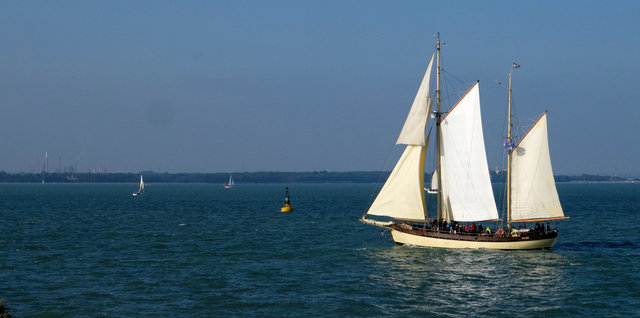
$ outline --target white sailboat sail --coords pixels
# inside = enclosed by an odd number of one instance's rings
[[[430,188],[428,189],[427,190],[428,193],[433,194],[437,194],[438,186],[438,174],[436,169],[432,174],[430,184]]]
[[[411,220],[426,220],[426,207],[423,189],[424,181],[424,162],[426,154],[426,146],[408,145],[383,187],[366,214],[382,216],[388,216],[396,219]]]
[[[140,182],[139,189],[138,191],[133,193],[133,196],[137,196],[143,193],[144,189],[144,186],[143,177],[141,174],[140,178]]]
[[[224,188],[228,188],[226,189],[232,188],[235,184],[235,183],[233,179],[233,178],[231,174],[228,182],[229,183],[225,183],[223,184]]]
[[[515,222],[555,219],[561,219],[565,217],[559,199],[555,184],[551,163],[548,142],[546,111],[540,117],[514,149],[512,153],[511,164],[511,219]]]
[[[405,123],[396,143],[407,145],[403,153],[377,197],[366,214],[381,216],[387,216],[395,219],[424,221],[427,215],[424,193],[424,171],[426,152],[429,137],[425,140],[425,132],[428,115],[431,110],[431,103],[429,97],[429,84],[433,61],[432,56]]]
[[[432,56],[411,108],[401,132],[395,144],[420,145],[425,146],[425,133],[428,116],[431,108],[431,102],[429,96],[429,92],[430,78],[434,56]]]
[[[480,109],[479,88],[477,82],[450,111],[444,117],[441,121],[441,150],[440,154],[441,166],[441,187],[443,207],[443,218],[448,221],[453,220],[463,222],[494,220],[499,219],[491,185],[485,149]]]

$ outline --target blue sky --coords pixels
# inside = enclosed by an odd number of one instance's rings
[[[625,1],[188,1],[1,1],[0,12],[0,170],[11,172],[39,170],[48,151],[50,171],[57,169],[60,157],[63,166],[75,165],[81,171],[97,167],[119,172],[149,170],[173,172],[295,171],[329,170],[334,171],[391,169],[388,159],[435,45],[434,34],[440,31],[444,42],[443,64],[452,85],[447,87],[451,99],[479,79],[489,166],[501,167],[507,94],[495,81],[506,82],[512,61],[522,65],[514,74],[514,100],[522,130],[547,109],[553,167],[556,174],[600,173],[639,176],[640,147],[634,147],[640,135],[640,110],[637,101],[640,48],[640,1]]]

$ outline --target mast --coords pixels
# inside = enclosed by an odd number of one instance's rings
[[[506,186],[507,190],[507,233],[510,233],[511,227],[510,225],[511,221],[511,161],[513,148],[512,143],[512,139],[511,128],[512,130],[511,111],[512,90],[511,88],[512,76],[512,72],[510,72],[509,75],[508,100],[508,125],[507,142],[509,146],[507,151],[508,155],[507,166],[507,182]]]
[[[441,162],[440,158],[441,140],[441,129],[440,125],[441,115],[441,108],[440,73],[441,69],[440,62],[440,34],[438,31],[437,38],[437,46],[436,50],[437,60],[436,97],[436,102],[437,106],[436,113],[436,136],[437,144],[436,148],[438,184],[437,195],[437,221],[439,222],[443,219],[442,210],[442,183]]]

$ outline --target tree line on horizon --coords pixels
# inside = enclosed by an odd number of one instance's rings
[[[145,182],[152,183],[225,183],[231,174],[237,183],[382,183],[387,179],[390,173],[389,171],[362,171],[340,172],[319,171],[307,172],[280,172],[265,171],[259,172],[209,173],[168,173],[142,172]],[[0,171],[0,183],[39,183],[43,182],[52,183],[137,183],[141,173],[8,173]],[[628,178],[613,176],[605,176],[589,174],[584,174],[577,176],[559,175],[555,177],[556,182],[639,182],[640,178]],[[506,173],[502,171],[490,171],[492,183],[504,182]],[[430,175],[425,173],[425,182],[429,183]]]

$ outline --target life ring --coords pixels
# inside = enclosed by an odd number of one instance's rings
[[[501,228],[497,230],[495,234],[496,236],[503,237],[504,235],[504,230]]]

